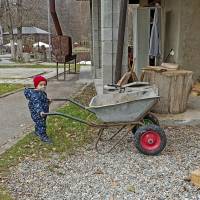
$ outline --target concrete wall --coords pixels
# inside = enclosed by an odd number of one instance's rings
[[[179,62],[183,67],[188,69],[194,71],[194,77],[195,79],[200,78],[200,0],[182,0],[181,5],[181,23],[180,30],[179,51]]]
[[[101,29],[100,31],[101,23],[101,2],[98,0],[92,0],[92,11],[91,9],[92,15],[92,35],[93,43],[92,41],[93,47],[93,51],[92,49],[93,56],[92,54],[93,62],[93,66],[92,70],[93,78],[100,78],[101,76]]]
[[[164,32],[165,30],[164,39],[164,46],[163,51],[164,57],[163,55],[163,60],[166,58],[172,48],[175,52],[175,56],[173,57],[168,57],[170,58],[166,61],[169,62],[173,62],[177,63],[178,62],[179,46],[179,42],[180,24],[180,2],[183,0],[175,0],[177,1],[171,0],[166,0],[165,3],[165,5],[163,11],[164,11],[163,16],[165,19],[162,29]]]
[[[101,57],[102,70],[103,78],[103,84],[111,84],[115,79],[116,54],[117,54],[118,32],[119,23],[120,7],[120,0],[101,0]],[[128,60],[128,30],[126,29],[124,41],[124,52],[122,66],[122,75],[126,68],[127,70]]]
[[[136,7],[134,10],[133,20],[134,22],[134,45],[133,43],[134,51],[135,71],[138,78],[140,78],[142,72],[142,68],[143,68],[149,65],[149,48],[150,28],[150,9],[146,7]]]
[[[165,18],[165,29],[164,52],[164,57],[166,57],[172,47],[175,51],[175,56],[170,58],[167,62],[175,62],[182,66],[182,68],[194,71],[194,78],[196,79],[200,77],[200,58],[199,54],[200,50],[200,0],[165,0],[164,8]]]

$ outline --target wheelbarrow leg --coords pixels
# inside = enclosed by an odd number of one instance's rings
[[[108,139],[104,139],[101,137],[100,138],[99,140],[102,141],[110,141],[111,140],[123,130],[126,126],[125,124],[124,126],[123,126],[115,133],[109,138]],[[100,130],[98,134],[100,134],[101,133]],[[103,134],[102,132],[101,136],[103,135]],[[102,129],[104,129],[103,127]],[[103,132],[103,130],[101,131]]]
[[[103,131],[106,129],[102,128],[99,130],[98,137],[95,144],[95,148],[98,153],[103,155],[107,153],[109,153],[120,143],[129,132],[130,131],[125,132],[114,144],[114,145],[111,146],[108,150],[103,152],[99,150],[99,143],[101,140],[102,134],[103,136]],[[122,127],[120,131],[123,129]],[[117,135],[119,132],[118,130],[118,132]],[[115,135],[116,137],[116,134]]]

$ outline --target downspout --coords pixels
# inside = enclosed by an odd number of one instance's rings
[[[56,29],[57,35],[58,35],[62,36],[63,35],[61,27],[59,22],[55,8],[55,0],[49,0],[50,10],[51,15]]]
[[[116,83],[120,80],[121,76],[122,63],[123,55],[124,38],[125,33],[126,19],[127,12],[128,0],[121,0],[120,12],[119,21],[118,37],[117,50],[116,62],[115,77],[115,81]]]

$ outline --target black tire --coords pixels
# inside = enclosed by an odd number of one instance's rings
[[[160,127],[156,125],[144,125],[146,126],[139,127],[137,131],[135,132],[134,136],[134,140],[135,146],[138,150],[140,152],[146,155],[157,155],[161,153],[165,147],[167,142],[167,139],[164,130]],[[147,141],[147,139],[149,140],[151,141]],[[146,139],[145,137],[146,135]]]
[[[143,119],[144,120],[144,124],[146,125],[153,124],[159,126],[160,125],[159,122],[158,118],[153,114],[152,113],[148,113]],[[140,126],[141,125],[137,125],[132,129],[132,133],[135,134],[135,133]],[[145,119],[147,121],[145,124]]]

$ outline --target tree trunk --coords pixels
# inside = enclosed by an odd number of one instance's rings
[[[191,91],[193,82],[192,77],[193,74],[192,71],[180,70],[171,70],[163,72],[156,71],[152,70],[145,70],[144,72],[144,76],[143,81],[146,81],[156,85],[158,87],[159,91],[160,100],[158,104],[153,108],[153,111],[157,113],[173,113],[171,114],[181,113],[185,111],[187,107],[187,103],[189,95]]]
[[[23,62],[23,52],[22,43],[22,39],[21,38],[17,38],[17,54],[16,55],[17,61],[21,62],[22,60]]]
[[[8,17],[9,21],[8,28],[10,35],[11,52],[11,59],[14,60],[16,59],[16,54],[14,42],[15,42],[14,40],[13,27],[13,23],[11,15],[11,11],[10,7],[9,2],[10,1],[6,0],[6,6],[5,4],[6,10],[6,14]]]
[[[15,47],[14,40],[12,39],[10,40],[11,48],[11,59],[14,60],[16,59]]]
[[[18,0],[17,3],[17,21],[18,19],[17,28],[17,61],[21,61],[19,62],[23,61],[23,55],[22,40],[22,0]]]

